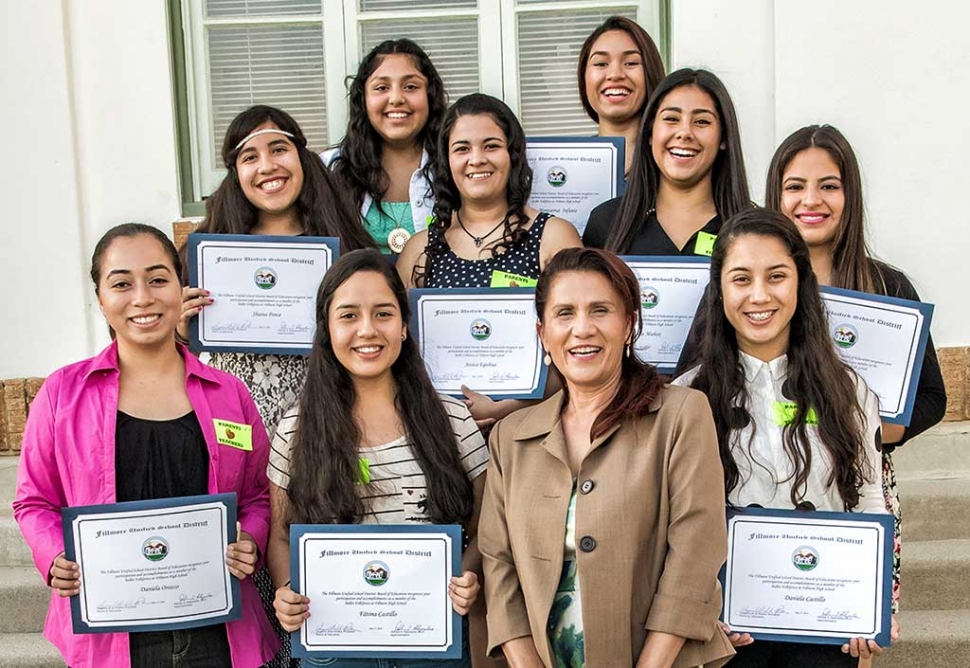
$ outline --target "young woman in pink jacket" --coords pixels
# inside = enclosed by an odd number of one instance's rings
[[[268,458],[268,437],[248,390],[237,378],[202,364],[175,341],[175,329],[182,312],[180,265],[176,248],[162,232],[148,225],[124,224],[109,230],[95,248],[91,272],[100,306],[115,341],[95,357],[57,370],[47,379],[30,408],[23,443],[14,508],[15,517],[52,595],[44,635],[58,648],[71,668],[171,668],[177,665],[216,668],[257,668],[272,657],[278,646],[250,577],[265,550],[269,524],[268,482],[265,474]],[[80,567],[65,558],[60,508],[227,492],[237,493],[240,529],[237,541],[227,546],[226,561],[231,573],[241,581],[243,615],[239,621],[178,631],[74,635],[69,601],[79,590]],[[214,420],[236,422],[252,428],[251,452],[217,444]]]

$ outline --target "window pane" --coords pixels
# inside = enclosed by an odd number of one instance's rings
[[[318,15],[322,12],[321,0],[206,0],[206,15],[211,18],[258,16],[275,15]]]
[[[408,9],[406,10],[429,9],[477,8],[478,0],[412,0],[406,3],[399,0],[359,0],[359,11],[363,12],[370,11],[380,11]]]
[[[253,104],[266,104],[278,107],[290,113],[302,127],[311,148],[321,151],[327,144],[327,127],[322,25],[304,26],[213,26],[208,28],[209,74],[213,128],[212,147],[215,164],[221,167],[221,146],[228,125],[237,114]]]
[[[409,20],[361,22],[361,42],[362,56],[383,40],[407,37],[415,41],[426,51],[445,82],[449,98],[452,102],[465,94],[478,91],[480,87],[478,64],[478,27],[476,18],[417,18]],[[499,58],[500,54],[496,52],[495,57]]]
[[[579,99],[576,76],[579,51],[587,36],[609,16],[620,15],[636,19],[636,9],[614,9],[607,8],[594,10],[533,12],[518,14],[518,51],[520,98],[520,117],[527,134],[535,136],[547,135],[586,136],[595,134],[597,126],[586,116]]]

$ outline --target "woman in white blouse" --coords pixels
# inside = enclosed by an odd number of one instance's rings
[[[699,389],[707,395],[714,415],[729,505],[844,512],[887,513],[882,492],[880,417],[876,397],[835,353],[807,248],[795,226],[781,214],[755,208],[732,217],[721,230],[714,247],[707,304],[718,304],[706,315],[697,366],[674,382]],[[763,641],[754,643],[748,634],[730,636],[739,651],[731,666],[854,666],[858,658],[881,652],[876,642],[857,639],[843,646],[804,645]]]

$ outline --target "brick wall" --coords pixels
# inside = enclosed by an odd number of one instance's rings
[[[22,438],[29,406],[39,390],[43,382],[43,378],[28,378],[26,379],[12,379],[0,381],[0,454],[16,454],[20,451]]]

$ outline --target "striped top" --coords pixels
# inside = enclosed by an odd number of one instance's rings
[[[370,483],[361,487],[362,497],[369,508],[361,523],[396,524],[431,521],[425,510],[426,479],[412,452],[407,435],[380,446],[360,449],[360,456],[369,471]],[[443,405],[450,418],[462,465],[469,479],[473,480],[485,472],[489,457],[487,446],[466,406],[462,402],[450,397],[440,396]],[[298,421],[298,407],[292,407],[281,419],[273,440],[267,474],[270,481],[283,489],[288,489],[291,440],[297,429]]]

